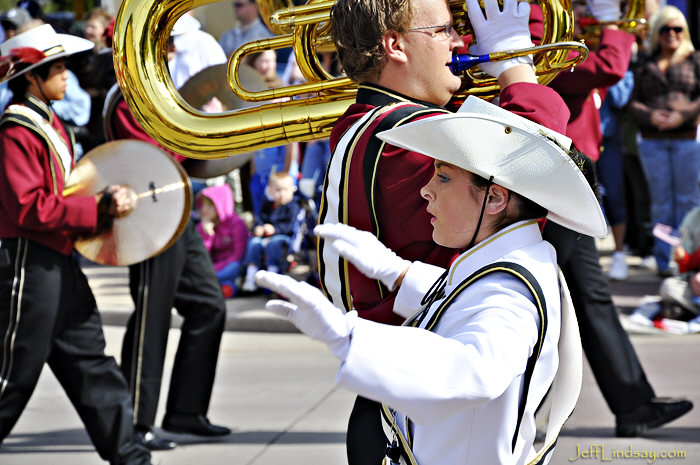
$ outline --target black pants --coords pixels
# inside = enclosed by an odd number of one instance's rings
[[[131,402],[126,383],[113,357],[105,355],[105,343],[100,316],[86,278],[74,259],[26,239],[2,239],[0,243],[0,359],[0,442],[9,434],[25,407],[36,385],[44,363],[48,364],[79,414],[93,443],[101,457],[115,464],[150,464],[150,453],[132,440],[133,431]]]
[[[357,396],[348,424],[346,443],[347,456],[349,465],[381,465],[386,453],[387,445],[387,440],[382,427],[381,412],[381,404],[361,396]]]
[[[220,342],[224,327],[226,307],[210,257],[194,224],[190,221],[181,237],[166,251],[144,262],[133,265],[129,268],[131,294],[136,308],[129,320],[122,348],[122,370],[127,378],[134,401],[134,420],[137,425],[152,426],[155,421],[168,336],[171,323],[171,310],[173,306],[184,319],[171,377],[167,408],[170,413],[207,415],[214,380]]]
[[[655,394],[646,377],[627,334],[620,324],[617,312],[612,301],[607,279],[599,265],[599,255],[593,238],[579,234],[548,221],[543,232],[544,239],[550,242],[556,249],[558,263],[562,270],[568,285],[578,321],[583,349],[599,387],[611,411],[616,415],[628,412],[648,402]]]

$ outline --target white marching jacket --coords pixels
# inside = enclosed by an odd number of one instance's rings
[[[535,220],[510,225],[459,256],[447,271],[445,292],[448,296],[458,284],[484,266],[498,262],[507,262],[522,266],[531,273],[541,288],[546,305],[546,330],[530,382],[522,420],[518,426],[518,411],[525,387],[524,376],[528,360],[536,346],[542,322],[531,292],[521,280],[503,272],[490,273],[464,289],[444,313],[432,332],[424,329],[442,300],[437,300],[427,311],[417,327],[395,327],[357,319],[352,335],[348,353],[337,374],[337,383],[368,398],[384,402],[397,411],[396,420],[405,436],[408,416],[413,439],[412,450],[419,465],[498,464],[525,464],[534,457],[535,412],[553,381],[559,362],[557,346],[560,334],[560,292],[555,252],[552,246],[543,240]],[[446,270],[416,262],[408,270],[396,299],[394,312],[408,317],[420,309],[420,302],[430,286]]]

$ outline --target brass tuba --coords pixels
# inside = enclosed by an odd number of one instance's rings
[[[322,68],[315,51],[333,45],[329,35],[329,12],[335,0],[311,0],[305,5],[277,10],[270,15],[271,28],[279,32],[292,31],[282,35],[246,44],[234,52],[229,62],[229,79],[234,92],[245,100],[253,102],[269,101],[256,107],[216,114],[204,113],[188,105],[175,89],[169,74],[165,57],[169,34],[176,20],[188,11],[219,0],[123,0],[115,23],[113,51],[116,74],[125,99],[143,129],[162,145],[180,154],[199,159],[221,158],[236,154],[289,143],[328,137],[335,122],[355,99],[357,84],[348,78],[335,78]],[[268,49],[291,47],[307,83],[285,88],[253,92],[244,89],[239,80],[237,71],[242,59],[248,54]],[[545,21],[542,45],[569,40],[573,37],[573,14],[570,0],[541,0]],[[549,82],[559,70],[575,65],[587,56],[587,47],[577,43],[568,43],[578,51],[578,59],[562,67],[570,50],[566,49],[549,51],[535,58],[541,83]],[[463,99],[470,93],[487,98],[495,96],[498,90],[496,81],[475,70],[465,76],[464,93],[455,97]],[[462,0],[449,3],[458,21],[468,28]],[[310,94],[312,97],[269,103],[270,100]],[[278,3],[270,3],[269,11],[277,7]],[[286,0],[258,0],[268,2],[282,2]],[[468,29],[458,30],[462,34],[469,33]]]
[[[580,20],[580,26],[582,31],[576,38],[583,41],[588,44],[595,44],[599,42],[601,32],[601,28],[607,25],[616,25],[621,29],[631,33],[635,33],[642,31],[648,27],[648,23],[645,17],[645,0],[627,0],[624,9],[621,19],[616,21],[608,21],[600,22],[591,17],[585,17]]]

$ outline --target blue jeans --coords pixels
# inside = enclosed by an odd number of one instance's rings
[[[218,280],[222,284],[227,282],[235,288],[234,283],[240,274],[241,262],[236,261],[228,263],[224,268],[216,272]]]
[[[700,202],[700,189],[698,185],[700,168],[700,144],[694,139],[642,139],[639,146],[640,157],[649,187],[649,191],[651,203],[651,217],[652,223],[660,223],[668,225],[674,228],[678,228],[686,214]],[[662,241],[655,239],[654,253],[659,271],[669,270],[670,246]]]
[[[315,191],[312,200],[316,201],[318,206],[320,202],[323,189],[323,183],[325,172],[331,156],[330,148],[328,140],[321,140],[308,143],[304,151],[301,169],[301,179],[313,179],[315,182]]]
[[[244,260],[245,265],[254,264],[261,269],[263,268],[263,257],[265,260],[265,268],[276,267],[278,271],[283,271],[282,265],[292,241],[291,237],[284,235],[274,235],[266,238],[258,237],[251,237],[248,243]]]
[[[253,173],[251,176],[249,187],[252,202],[253,214],[256,215],[258,214],[262,205],[266,199],[265,189],[269,178],[258,173]]]
[[[604,138],[603,143],[605,148],[596,164],[596,169],[601,190],[604,211],[609,224],[613,226],[626,223],[627,219],[626,208],[625,181],[623,168],[622,145],[618,137],[612,138]]]
[[[305,150],[301,168],[301,177],[304,178],[315,179],[319,185],[322,183],[323,179],[331,154],[328,140],[322,140],[308,143]]]

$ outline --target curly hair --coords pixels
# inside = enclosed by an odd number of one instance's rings
[[[408,27],[413,16],[411,0],[337,0],[331,9],[331,34],[338,52],[338,57],[347,76],[356,81],[377,80],[386,62],[386,53],[382,45],[382,38],[387,31],[403,32]]]

